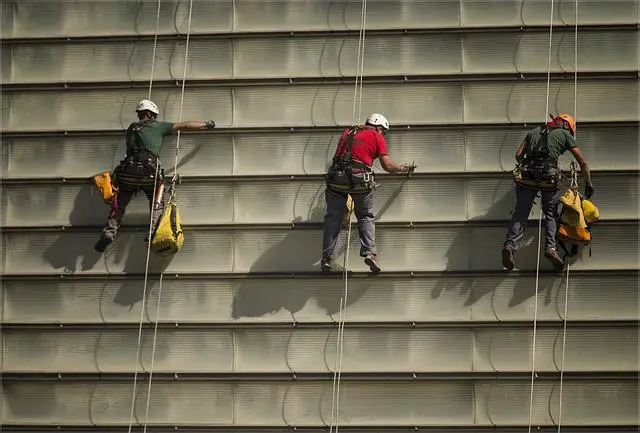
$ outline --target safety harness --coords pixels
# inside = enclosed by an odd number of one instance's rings
[[[126,153],[125,157],[116,168],[114,172],[114,178],[116,182],[120,182],[132,185],[144,185],[153,184],[155,180],[156,172],[160,167],[160,160],[158,155],[145,147],[140,136],[141,130],[155,121],[154,119],[146,119],[141,121],[132,123],[127,130],[126,135]],[[158,170],[160,179],[164,179],[164,170]]]
[[[561,178],[561,173],[558,167],[558,161],[549,155],[549,134],[554,130],[561,127],[555,120],[541,126],[541,136],[535,144],[527,143],[524,157],[516,165],[512,173],[516,183],[526,188],[538,190],[552,190],[558,188]]]
[[[336,192],[343,193],[366,193],[376,188],[376,183],[374,177],[374,173],[371,167],[361,162],[352,159],[352,155],[353,141],[356,134],[365,129],[360,126],[351,127],[345,141],[347,148],[346,154],[341,154],[342,146],[338,151],[325,177],[327,188]],[[353,169],[363,171],[360,173],[355,173]]]

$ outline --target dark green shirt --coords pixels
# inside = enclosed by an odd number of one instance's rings
[[[566,129],[560,128],[556,128],[551,130],[548,136],[548,149],[550,157],[556,160],[569,149],[576,146],[575,138]],[[525,154],[530,152],[531,147],[535,147],[541,138],[542,127],[537,127],[529,132],[526,136],[524,141],[525,145],[524,150]]]
[[[163,143],[163,138],[172,134],[173,123],[169,122],[155,121],[150,123],[141,130],[139,134],[143,145],[146,149],[156,154],[159,154]]]

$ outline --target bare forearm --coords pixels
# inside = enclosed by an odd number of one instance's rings
[[[406,170],[404,166],[395,162],[395,161],[390,160],[385,164],[387,166],[383,167],[384,170],[388,172],[393,174],[397,174],[405,172]]]
[[[579,164],[581,169],[581,170],[585,183],[591,183],[591,176],[590,169],[588,163],[585,161]]]
[[[191,130],[200,130],[213,128],[216,124],[211,120],[209,121],[186,121],[178,122],[174,124],[174,131]]]

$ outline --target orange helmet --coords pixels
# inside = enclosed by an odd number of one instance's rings
[[[576,123],[574,118],[570,115],[566,113],[558,114],[558,118],[560,118],[564,120],[568,125],[571,132],[574,137],[576,133]]]

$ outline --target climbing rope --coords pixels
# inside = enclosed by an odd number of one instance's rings
[[[147,248],[143,289],[143,296],[139,326],[136,359],[136,368],[134,374],[130,420],[128,432],[131,433],[135,411],[136,385],[137,385],[138,367],[140,360],[142,328],[144,317],[146,302],[150,257],[152,230],[156,196],[162,201],[164,192],[164,180],[159,180],[159,163],[156,166],[154,189],[154,202],[152,206],[149,225]],[[145,412],[145,418],[143,426],[143,433],[147,431],[151,394],[152,381],[156,347],[163,279],[163,273],[161,273],[159,283],[157,305],[152,344],[151,363],[149,371],[149,376]],[[185,55],[181,93],[179,115],[179,122],[182,121],[186,77],[192,13],[193,0],[190,0],[187,31],[186,38]],[[151,96],[156,51],[161,0],[158,0],[158,4],[156,22],[156,31],[154,39],[153,57],[152,61],[151,76],[149,86],[149,100]],[[175,192],[175,183],[179,153],[180,131],[178,131],[177,136],[174,169],[174,176],[170,191],[172,199]]]
[[[563,386],[566,340],[568,322],[568,307],[569,299],[568,294],[569,290],[570,264],[571,263],[567,262],[567,268],[565,280],[565,288],[564,311],[562,319],[563,323],[563,334],[561,356],[560,374],[559,395],[558,424],[557,433],[561,432],[564,387]],[[575,33],[574,46],[574,105],[573,110],[574,119],[577,119],[577,115],[578,63],[578,0],[575,0],[574,33]],[[575,162],[571,163],[571,188],[578,190],[577,174]],[[573,135],[577,136],[577,128]]]
[[[150,259],[151,240],[154,212],[157,190],[159,182],[159,164],[156,164],[156,171],[154,177],[153,201],[151,205],[147,238],[147,245],[144,280],[143,286],[140,317],[138,331],[136,354],[132,392],[132,396],[130,414],[130,420],[127,433],[131,433],[135,414],[137,382],[138,376],[138,367],[141,363],[140,357],[141,353],[142,331],[145,311],[148,280],[148,271]],[[148,99],[151,99],[153,80],[155,68],[157,44],[161,6],[161,0],[158,0],[157,5],[156,21],[155,32],[152,55],[152,61],[149,84]]]
[[[150,404],[151,391],[153,371],[154,366],[157,337],[161,300],[164,272],[161,272],[158,290],[158,295],[152,345],[151,362],[149,373],[149,377],[143,433],[146,433],[147,429]],[[178,122],[182,122],[186,78],[187,72],[191,22],[192,18],[193,0],[189,0],[189,8],[184,61],[183,74]],[[181,135],[179,130],[177,133],[176,144],[174,168],[172,183],[170,192],[172,201],[175,194],[175,186],[177,175],[177,170],[179,153],[180,139]]]
[[[339,429],[340,385],[343,358],[344,336],[344,329],[346,318],[346,311],[348,295],[348,259],[350,250],[351,232],[351,220],[348,221],[346,248],[344,254],[344,291],[340,301],[336,347],[336,363],[333,374],[332,393],[331,419],[330,424],[330,433],[334,432],[334,424],[336,433]],[[352,120],[352,127],[361,117],[362,93],[363,82],[364,54],[367,0],[362,0],[361,15],[356,65],[356,73],[354,89]],[[357,114],[356,118],[356,104],[358,104]]]
[[[154,40],[152,55],[152,61],[150,77],[148,95],[148,99],[151,100],[152,85],[154,76],[156,55],[157,43],[159,28],[159,24],[161,8],[161,0],[158,0],[157,7],[156,22]]]
[[[530,398],[529,416],[528,433],[531,433],[532,429],[535,374],[535,363],[537,328],[538,302],[540,261],[542,240],[542,207],[541,205],[538,226],[538,245],[536,265],[535,287],[534,300],[534,313],[532,343]],[[561,352],[559,404],[558,433],[561,429],[563,386],[566,338],[567,326],[568,297],[570,264],[567,262],[567,271],[565,289],[565,303],[564,307],[562,348]],[[550,1],[550,21],[548,55],[548,65],[546,89],[546,98],[544,118],[545,123],[549,112],[551,64],[553,34],[554,0]],[[578,0],[575,0],[575,19],[574,28],[575,32],[574,51],[574,107],[573,117],[577,119],[577,82],[578,60]],[[575,166],[572,162],[571,188],[577,188],[577,175],[575,172]]]
[[[533,332],[532,339],[531,371],[530,388],[530,401],[529,414],[528,433],[531,433],[532,427],[534,400],[535,362],[537,329],[538,299],[539,283],[539,275],[541,254],[542,236],[542,220],[543,216],[541,204],[540,209],[538,225],[538,239],[537,252],[535,282]],[[550,24],[548,50],[548,65],[546,89],[546,98],[543,122],[546,122],[549,110],[550,88],[551,64],[553,39],[554,0],[551,0],[550,11]]]

